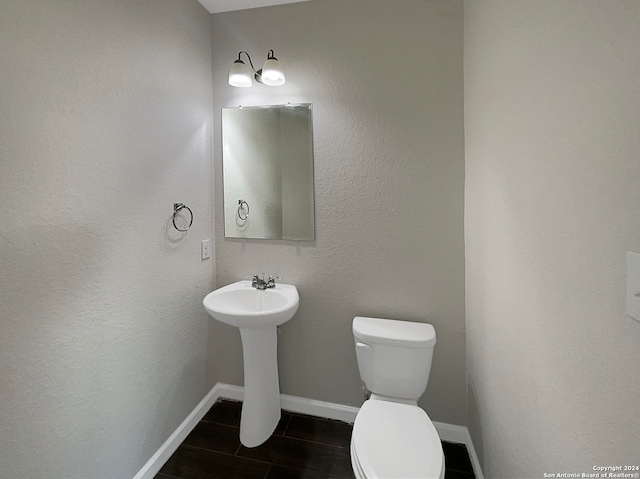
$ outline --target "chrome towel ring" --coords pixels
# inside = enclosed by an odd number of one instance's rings
[[[239,217],[241,220],[245,220],[248,218],[249,212],[249,206],[247,202],[241,199],[239,200],[238,201],[238,208],[237,213]]]
[[[191,209],[182,203],[174,203],[173,224],[176,229],[181,232],[185,232],[189,230],[193,223],[193,214]],[[184,209],[188,210],[190,214],[190,218],[191,218],[188,226],[184,229],[179,228],[176,224],[176,214],[182,210],[183,209]]]

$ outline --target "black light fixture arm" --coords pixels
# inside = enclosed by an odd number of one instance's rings
[[[250,55],[245,51],[240,51],[238,55],[238,61],[242,61],[241,60],[240,54],[244,53],[248,59],[251,66],[252,72],[253,70],[255,80],[260,83],[262,83],[261,75],[262,73],[262,69],[258,70],[256,70],[252,62]],[[271,55],[273,56],[273,50],[270,50]]]
[[[244,53],[247,57],[254,73],[257,73],[256,70],[253,65],[250,55],[245,51],[240,51],[238,55],[238,61],[242,62],[241,58],[241,54]]]

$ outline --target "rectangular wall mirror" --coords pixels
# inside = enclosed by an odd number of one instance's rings
[[[311,103],[252,107],[222,108],[223,167],[225,238],[236,238],[315,241],[313,142]]]

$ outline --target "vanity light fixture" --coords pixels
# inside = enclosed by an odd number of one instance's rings
[[[246,51],[240,51],[238,55],[238,59],[233,63],[229,71],[229,76],[228,81],[231,86],[238,87],[248,87],[252,86],[251,73],[248,66],[241,60],[241,54],[244,53],[248,59],[256,81],[271,86],[277,86],[285,84],[285,76],[281,65],[274,55],[274,52],[271,48],[268,52],[266,61],[261,69],[256,71],[249,55]]]

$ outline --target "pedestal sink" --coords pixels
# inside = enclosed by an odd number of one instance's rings
[[[240,429],[240,440],[245,447],[255,447],[265,442],[272,434],[280,419],[280,395],[277,362],[277,326],[290,320],[298,310],[299,296],[296,286],[278,283],[273,289],[259,290],[251,286],[251,281],[240,281],[212,291],[204,298],[203,303],[206,310],[214,319],[239,328],[242,340],[244,369],[244,393]]]

